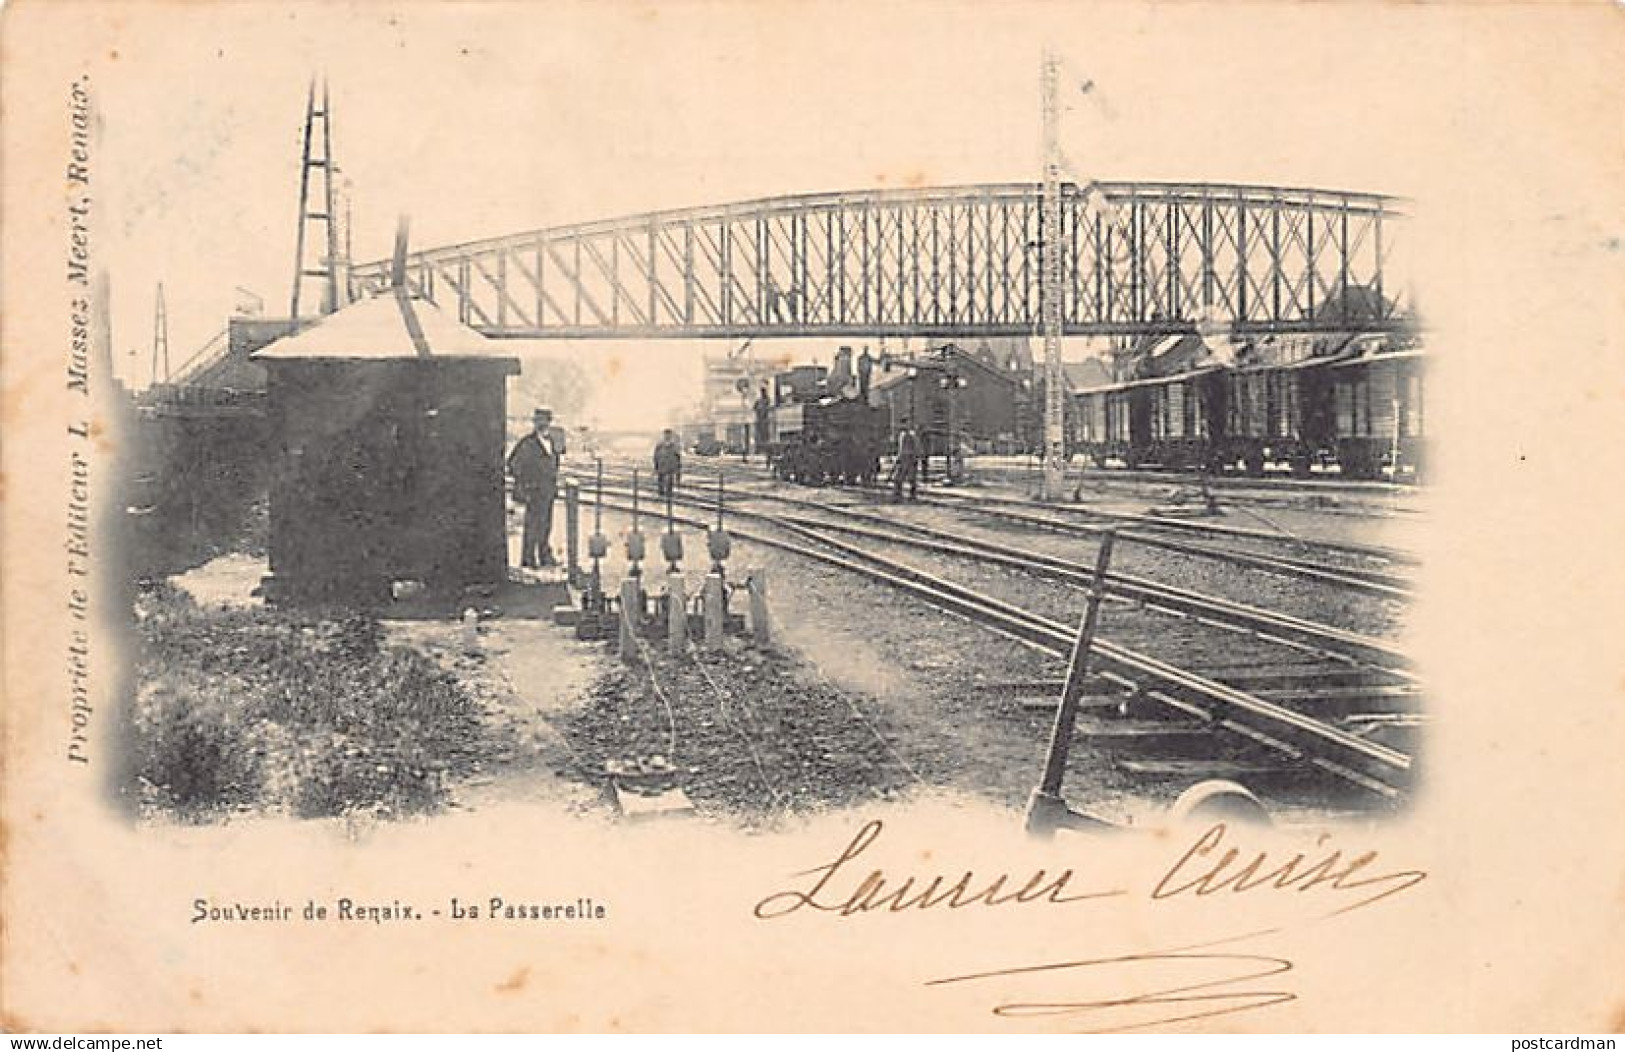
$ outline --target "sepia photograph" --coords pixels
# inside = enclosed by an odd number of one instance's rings
[[[660,5],[12,3],[5,12],[5,683],[4,1026],[14,1032],[464,1031],[1609,1032],[1624,1026],[1619,751],[1619,451],[1622,193],[1619,6],[693,3]],[[1590,858],[1563,887],[1550,882],[1562,858]]]

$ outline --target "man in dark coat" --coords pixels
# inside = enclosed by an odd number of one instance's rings
[[[755,448],[759,452],[770,458],[769,441],[769,433],[772,408],[772,402],[769,395],[767,385],[763,383],[753,407],[754,414]]]
[[[895,499],[901,500],[904,484],[909,487],[909,500],[917,499],[919,482],[918,473],[921,447],[918,435],[912,428],[906,426],[899,432],[892,480]]]
[[[560,456],[564,452],[562,435],[551,427],[552,412],[539,407],[533,414],[533,430],[517,442],[507,460],[507,470],[514,480],[514,498],[525,507],[521,548],[521,566],[529,568],[557,565],[551,554],[550,539],[554,503],[557,492]]]
[[[859,398],[865,405],[869,404],[871,380],[874,364],[874,358],[866,345],[857,361],[857,372],[859,387]]]
[[[663,498],[672,496],[681,471],[681,447],[675,432],[671,429],[666,429],[659,443],[655,446],[653,454],[653,464],[657,477],[658,495]]]

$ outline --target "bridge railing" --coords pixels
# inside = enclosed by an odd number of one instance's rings
[[[1038,184],[1020,183],[796,196],[665,212],[542,230],[423,251],[408,257],[408,286],[490,335],[511,337],[1029,334],[1041,319],[1042,201]],[[1400,201],[1383,195],[1297,188],[1167,183],[1101,183],[1064,188],[1060,244],[1064,327],[1069,334],[1158,332],[1180,322],[1211,321],[1240,332],[1380,329],[1403,324],[1408,308],[1388,273],[1405,215]],[[352,269],[357,295],[386,287],[389,269],[382,260]]]

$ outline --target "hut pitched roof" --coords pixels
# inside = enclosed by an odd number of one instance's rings
[[[344,307],[295,334],[272,342],[251,355],[255,360],[318,359],[388,360],[425,357],[412,330],[414,322],[428,351],[427,357],[510,357],[493,341],[454,319],[428,300],[415,297],[402,298],[389,290]]]

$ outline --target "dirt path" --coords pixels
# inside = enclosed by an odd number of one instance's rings
[[[563,808],[575,813],[608,812],[603,796],[580,779],[579,760],[557,727],[558,722],[586,705],[594,685],[609,669],[602,647],[575,640],[569,630],[544,620],[496,619],[480,625],[478,653],[464,653],[461,625],[444,622],[391,622],[390,638],[431,655],[480,698],[493,744],[489,757],[477,765],[477,774],[452,786],[450,807],[475,810],[498,804],[533,804]]]

